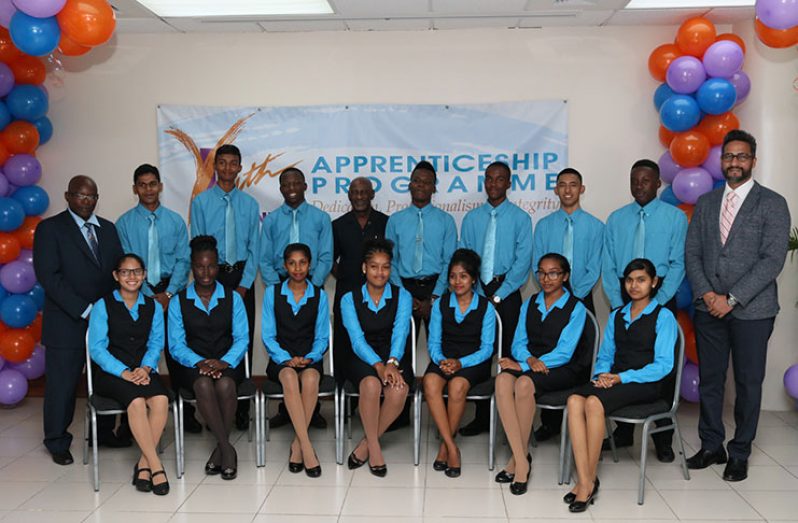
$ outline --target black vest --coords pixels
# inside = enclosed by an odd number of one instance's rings
[[[528,349],[532,356],[538,358],[550,352],[556,347],[563,329],[568,325],[571,315],[579,300],[572,293],[562,309],[554,307],[550,309],[546,318],[542,320],[542,314],[538,309],[536,301],[538,295],[532,296],[527,310],[526,325],[528,340]],[[571,360],[567,365],[582,370],[589,370],[592,360],[593,345],[586,333],[586,329],[591,325],[587,317],[581,335],[574,350]]]
[[[144,303],[138,307],[138,320],[133,320],[124,302],[117,301],[112,294],[104,297],[108,318],[108,349],[109,353],[129,368],[134,369],[140,366],[143,357],[147,350],[147,345],[152,325],[155,308],[153,299],[145,296]]]
[[[186,298],[186,288],[178,293],[186,338],[187,346],[197,354],[207,359],[218,359],[224,356],[229,350],[233,343],[232,329],[233,323],[233,291],[223,286],[224,294],[218,301],[216,306],[208,314],[195,306],[194,300]]]
[[[286,296],[281,294],[282,284],[273,285],[274,301],[274,310],[276,329],[276,338],[279,345],[293,357],[304,357],[310,352],[315,338],[315,326],[318,313],[320,292],[324,292],[318,287],[314,286],[314,296],[308,299],[295,316]]]
[[[382,361],[386,361],[390,356],[394,322],[397,314],[400,290],[397,286],[390,284],[392,297],[385,300],[385,305],[376,313],[369,308],[369,304],[363,301],[362,285],[352,290],[352,294],[355,310],[357,314],[360,326],[363,331],[366,341]]]
[[[463,319],[462,323],[457,323],[455,316],[455,309],[449,305],[450,292],[446,291],[439,299],[442,321],[442,332],[441,341],[442,351],[445,358],[462,358],[479,350],[481,343],[482,323],[487,309],[488,303],[484,297],[474,295],[478,302],[477,308],[469,312]]]

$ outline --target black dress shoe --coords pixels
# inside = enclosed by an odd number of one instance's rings
[[[703,469],[715,464],[721,464],[726,463],[727,459],[725,450],[721,448],[714,452],[702,448],[702,449],[693,456],[687,459],[687,465],[688,469]]]
[[[202,432],[203,428],[201,424],[195,419],[193,415],[184,415],[183,422],[183,427],[185,431],[190,433],[197,434]]]
[[[367,462],[358,459],[355,455],[354,450],[350,454],[347,461],[347,465],[349,470],[353,470],[361,467]]]
[[[438,471],[445,471],[448,467],[447,461],[439,460],[435,460],[433,463],[433,470]]]
[[[514,474],[509,473],[505,470],[501,470],[494,478],[496,483],[502,483],[500,484],[508,483],[512,483],[514,479]]]
[[[152,493],[159,496],[163,496],[169,493],[170,487],[168,480],[162,483],[158,484],[152,484]],[[166,475],[164,470],[160,470],[153,473],[152,478],[159,475],[163,475],[166,479]]]
[[[539,442],[543,442],[548,440],[555,436],[559,435],[560,431],[559,426],[555,429],[546,425],[542,425],[539,429],[535,430],[534,433],[535,440]]]
[[[459,429],[458,433],[463,436],[475,436],[487,431],[488,429],[488,425],[480,420],[475,418],[474,420],[465,426]]]
[[[151,469],[147,468],[138,469],[138,463],[134,464],[133,478],[132,483],[135,487],[137,491],[144,492],[149,492],[152,490],[151,473]],[[149,474],[150,478],[140,478],[139,474],[145,470]]]
[[[745,480],[747,477],[747,469],[748,467],[746,459],[730,458],[726,466],[723,474],[723,478],[725,481],[734,482]]]
[[[221,473],[222,471],[222,467],[213,463],[210,461],[208,461],[205,466],[205,474],[208,475],[217,475]]]
[[[66,450],[67,451],[51,453],[52,459],[56,464],[64,466],[72,464],[74,462],[73,457],[70,451]]]
[[[308,477],[313,478],[317,478],[321,476],[322,470],[320,462],[317,466],[309,468],[305,465],[305,472]],[[314,456],[318,462],[318,457],[314,451]]]
[[[279,412],[270,418],[269,419],[269,428],[278,428],[283,426],[287,424],[290,420],[287,414]]]
[[[633,446],[633,438],[621,438],[615,437],[615,445],[616,449],[625,448]],[[609,438],[605,438],[602,443],[602,451],[608,451],[612,449]]]
[[[310,426],[319,429],[326,429],[328,425],[326,420],[317,410],[312,416],[310,422]]]
[[[235,459],[233,467],[223,467],[221,474],[221,479],[226,480],[234,480],[237,476],[237,453],[234,448]]]
[[[304,471],[304,463],[302,462],[292,462],[290,459],[291,455],[291,451],[289,447],[289,453],[288,468],[289,472],[294,473],[298,473],[302,472],[303,469]]]
[[[511,494],[516,495],[521,495],[527,492],[528,485],[528,481],[521,482],[517,482],[513,481],[510,485],[509,491],[510,489]]]
[[[599,486],[599,480],[597,476],[594,483],[594,487],[588,497],[585,501],[577,501],[574,496],[574,500],[569,505],[569,511],[573,513],[578,513],[586,511],[588,506],[594,504],[596,495],[598,494]]]
[[[563,496],[563,502],[569,505],[574,502],[576,498],[576,494],[572,492],[568,492],[567,494]],[[596,478],[593,492],[595,496],[599,490],[600,482],[598,476]]]
[[[369,464],[369,469],[372,475],[382,478],[387,475],[387,467],[385,464],[381,465],[373,466]]]
[[[444,472],[445,476],[452,478],[458,478],[461,474],[461,466],[456,467],[452,467],[447,465],[447,467]],[[458,456],[461,462],[461,454],[458,448]]]
[[[662,448],[656,448],[656,455],[659,462],[666,463],[672,463],[675,459],[675,455],[673,450],[671,446],[666,446],[668,447],[663,446]]]

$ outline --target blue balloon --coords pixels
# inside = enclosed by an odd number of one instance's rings
[[[682,203],[674,194],[671,186],[669,184],[662,192],[658,198],[663,201],[672,205],[676,206]]]
[[[12,196],[13,200],[17,201],[21,205],[25,215],[30,216],[41,214],[45,212],[49,205],[49,197],[45,190],[35,184],[30,186],[19,187]]]
[[[706,113],[715,115],[719,115],[728,111],[734,106],[737,96],[736,91],[732,83],[725,79],[721,78],[711,78],[703,83],[696,94],[696,99],[701,110]]]
[[[14,199],[6,197],[0,197],[0,231],[5,232],[10,232],[15,230],[21,226],[25,217],[25,213],[23,207]]]
[[[23,328],[29,325],[35,319],[37,312],[37,308],[35,303],[29,296],[22,294],[18,295],[14,294],[9,296],[0,303],[0,318],[8,326],[14,328]]]
[[[713,184],[713,190],[720,188],[723,188],[726,182],[724,181],[726,180],[716,180]]]
[[[662,105],[667,99],[676,94],[670,87],[667,83],[662,83],[655,91],[653,100],[656,110],[659,111]]]
[[[49,118],[44,116],[32,122],[37,128],[40,138],[39,145],[42,145],[48,142],[52,136],[53,132],[53,126]]]
[[[693,300],[693,296],[691,287],[689,282],[686,276],[677,290],[676,295],[676,301],[678,309],[686,309],[692,304]]]
[[[55,16],[44,18],[36,18],[19,11],[12,16],[9,26],[9,30],[13,43],[24,53],[35,56],[45,56],[54,51],[58,45],[61,34],[60,27]]]
[[[45,297],[44,288],[37,282],[32,289],[27,293],[25,295],[31,298],[39,311],[43,308]]]
[[[0,101],[0,130],[6,127],[12,120],[12,116],[4,102]]]
[[[673,132],[682,132],[690,129],[699,123],[701,116],[701,112],[698,104],[694,98],[688,95],[675,94],[665,100],[660,109],[660,118],[663,126]]]
[[[9,111],[15,118],[33,122],[45,116],[49,108],[49,103],[48,98],[44,90],[38,86],[27,84],[21,84],[14,87],[8,95],[6,99],[6,104]]]

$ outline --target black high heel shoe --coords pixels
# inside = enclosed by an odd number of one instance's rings
[[[448,468],[448,464],[447,461],[441,460],[435,460],[433,463],[433,470],[438,471],[444,471]]]
[[[452,478],[458,478],[461,474],[461,466],[456,467],[452,467],[447,465],[447,467],[444,472],[446,476]],[[458,457],[461,461],[461,453],[458,447]]]
[[[142,479],[138,477],[140,472],[145,471],[150,473],[150,478],[152,477],[151,469],[147,468],[138,469],[138,461],[134,466],[133,478],[132,483],[136,488],[139,492],[150,492],[153,486],[151,480],[151,479]]]
[[[387,465],[384,464],[382,465],[373,466],[369,464],[369,469],[372,475],[382,478],[387,475]]]
[[[563,503],[570,504],[574,502],[576,497],[576,494],[572,492],[568,492],[563,498]],[[597,476],[594,485],[594,497],[598,493],[600,482]]]
[[[599,482],[598,477],[594,483],[594,487],[588,497],[585,501],[578,501],[575,499],[569,506],[569,511],[573,513],[585,512],[588,506],[594,504],[596,495],[597,495],[599,486]]]
[[[226,467],[222,469],[221,474],[221,478],[224,480],[234,480],[237,476],[237,453],[234,448],[235,460],[235,465],[232,467]]]
[[[514,479],[514,474],[509,473],[505,470],[501,470],[495,477],[495,482],[500,483],[512,483]],[[527,460],[530,466],[531,471],[531,454],[527,454]]]
[[[206,463],[205,468],[205,475],[219,475],[222,471],[222,466],[218,465],[213,462],[213,457],[216,453],[218,449],[218,446],[214,451],[209,459]]]
[[[301,473],[304,468],[304,462],[293,462],[290,460],[292,452],[290,448],[289,449],[288,470],[292,473]]]
[[[354,449],[350,454],[347,461],[347,465],[349,470],[353,470],[362,467],[367,462],[364,460],[359,460],[355,455]]]
[[[531,455],[527,454],[527,459],[529,466],[529,470],[527,475],[527,479],[523,482],[513,481],[510,485],[509,491],[514,495],[521,495],[526,493],[528,488],[528,482],[532,472],[531,469]]]
[[[152,485],[152,491],[155,495],[162,496],[168,494],[170,490],[170,486],[168,480],[161,483]],[[166,479],[165,471],[163,469],[152,473],[152,478],[159,475],[163,475]]]
[[[309,468],[305,466],[305,472],[308,477],[313,478],[317,478],[321,476],[322,471],[320,463],[317,466]],[[314,451],[314,456],[318,462],[318,458]]]

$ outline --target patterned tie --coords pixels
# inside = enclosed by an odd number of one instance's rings
[[[422,210],[418,209],[418,220],[415,239],[416,243],[415,246],[413,270],[415,275],[420,275],[423,267],[423,250],[424,228]]]
[[[161,276],[160,258],[159,237],[156,225],[156,217],[155,213],[151,213],[148,218],[150,223],[148,229],[148,255],[147,259],[148,275],[147,280],[150,285],[154,287],[160,282]]]
[[[640,209],[639,214],[639,220],[635,234],[633,254],[634,254],[634,258],[644,258],[645,252],[645,213],[644,209]]]
[[[563,255],[568,261],[573,271],[573,254],[574,240],[573,217],[567,214],[566,219],[566,228],[563,240]]]
[[[298,213],[298,209],[292,209],[292,222],[290,232],[290,236],[289,243],[299,243],[299,232]]]
[[[96,261],[100,264],[100,259],[98,242],[94,232],[94,226],[89,223],[85,223],[84,227],[86,230],[86,236],[92,253]]]
[[[738,195],[733,191],[728,193],[725,200],[722,212],[720,224],[721,243],[725,245],[735,217],[735,211]]]
[[[495,208],[490,211],[490,218],[484,243],[481,270],[481,278],[484,283],[488,283],[494,278],[494,263],[496,243],[497,221],[496,210]]]
[[[238,260],[236,252],[236,225],[234,215],[232,199],[230,194],[226,193],[223,198],[226,202],[225,223],[225,262],[229,264],[235,264]]]

